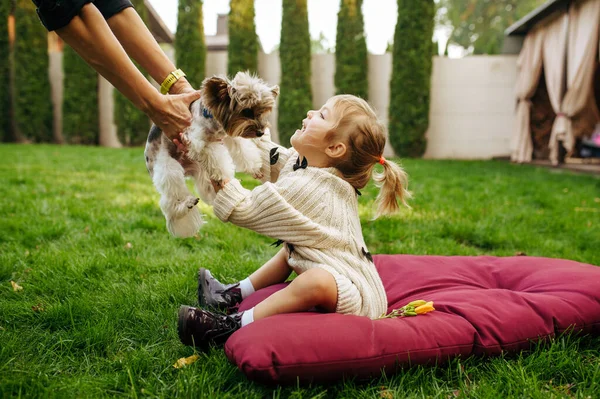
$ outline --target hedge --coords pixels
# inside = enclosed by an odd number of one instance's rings
[[[201,0],[179,0],[178,7],[178,21],[177,30],[175,38],[175,50],[177,67],[183,70],[187,74],[187,79],[193,87],[199,89],[205,75],[206,47],[204,37],[202,2]]]
[[[432,68],[432,38],[433,34],[435,5],[433,0],[398,0],[398,18],[394,36],[392,76],[390,84],[389,129],[389,136],[392,147],[398,156],[411,157],[420,157],[424,154],[426,147],[425,133],[428,127],[428,122],[430,99],[430,83]]]
[[[7,86],[2,90],[0,90],[0,141],[7,141],[11,138],[10,129],[10,90],[7,90]],[[8,33],[8,29],[0,29],[0,79],[7,84],[10,82],[10,47]],[[11,10],[11,2],[4,0],[0,1],[0,26],[8,26],[8,20]]]
[[[118,137],[122,144],[127,145],[141,145],[146,141],[150,126],[150,121],[147,115],[134,106],[126,97],[115,89],[115,122],[117,126]],[[143,0],[132,0],[132,3],[145,24],[148,25],[147,11]],[[141,70],[139,65],[135,63],[136,67]],[[148,78],[147,74],[144,75]]]
[[[230,5],[230,10],[228,22],[229,39],[228,52],[228,75],[233,76],[239,71],[249,71],[256,74],[258,67],[258,38],[256,34],[254,0],[231,0]]]
[[[301,122],[308,110],[312,108],[311,77],[311,63],[310,40],[308,24],[307,0],[283,0],[283,9],[280,48],[281,76],[279,104],[278,125],[280,143],[285,146],[289,146],[291,135],[301,126]]]
[[[15,124],[21,136],[36,142],[52,142],[53,114],[49,76],[48,35],[47,31],[38,18],[35,4],[30,0],[17,0],[15,12],[15,44],[14,48],[15,88],[14,98],[15,110]]]
[[[99,136],[98,99],[98,73],[88,65],[69,45],[65,44],[63,55],[64,84],[63,105],[63,136],[67,142],[79,144],[97,144]]]
[[[366,40],[364,32],[364,21],[362,11],[362,0],[341,0],[340,9],[338,16],[336,39],[336,55],[335,85],[337,94],[353,94],[367,100],[368,92],[368,61]]]

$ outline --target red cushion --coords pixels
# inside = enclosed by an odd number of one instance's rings
[[[567,260],[529,257],[457,257],[390,255],[377,255],[374,260],[387,292],[389,311],[416,299],[433,300],[436,311],[425,315],[396,319],[371,320],[363,317],[309,312],[274,316],[257,321],[239,330],[230,337],[225,346],[226,355],[248,378],[265,383],[281,383],[301,381],[331,381],[346,377],[366,378],[380,375],[383,368],[388,374],[408,365],[442,363],[455,356],[494,355],[502,352],[528,349],[531,342],[571,329],[600,334],[600,268]],[[242,302],[240,310],[249,309],[286,284],[280,284],[259,291]]]

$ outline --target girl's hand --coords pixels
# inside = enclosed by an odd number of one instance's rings
[[[229,179],[225,179],[221,181],[217,181],[211,180],[211,184],[212,184],[215,191],[217,194],[229,181]]]

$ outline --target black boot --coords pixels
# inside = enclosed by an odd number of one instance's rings
[[[224,344],[231,334],[241,328],[241,321],[242,313],[238,313],[233,315],[227,315],[210,312],[205,310],[182,305],[179,310],[178,319],[178,332],[181,342],[186,345],[195,346],[203,350],[207,350],[211,344],[220,345]]]
[[[221,283],[212,276],[209,270],[201,268],[198,273],[198,300],[201,307],[209,307],[223,310],[228,309],[235,308],[238,304],[242,302],[242,297],[241,290],[238,283],[234,284],[225,285]]]

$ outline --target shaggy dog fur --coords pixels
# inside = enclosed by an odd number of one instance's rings
[[[185,182],[185,177],[189,175],[194,181],[196,189],[204,202],[211,204],[216,194],[210,181],[220,182],[225,179],[232,179],[236,170],[246,172],[261,178],[262,157],[256,145],[251,139],[262,136],[268,127],[268,118],[280,89],[276,86],[269,86],[259,78],[240,72],[231,81],[226,78],[215,76],[204,80],[201,90],[201,99],[193,103],[191,107],[193,119],[192,124],[182,135],[181,140],[186,147],[186,154],[180,153],[175,145],[154,124],[150,131],[145,150],[146,165],[155,186],[161,195],[160,207],[166,219],[168,232],[177,237],[189,237],[195,235],[203,223],[202,217],[195,206],[198,202],[198,198],[190,193]]]

